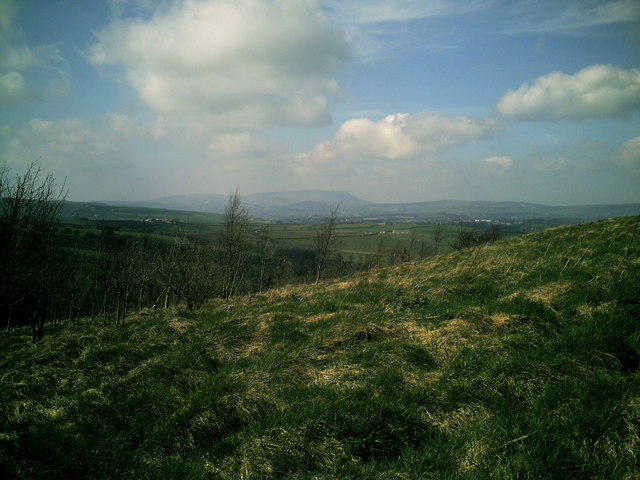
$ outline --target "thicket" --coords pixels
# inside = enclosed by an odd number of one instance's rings
[[[503,233],[501,229],[498,225],[492,225],[488,230],[482,231],[466,229],[461,229],[450,244],[455,251],[463,248],[468,248],[495,242],[503,238]]]
[[[13,320],[30,324],[34,341],[43,335],[45,323],[60,306],[61,288],[67,273],[61,253],[57,247],[58,235],[55,222],[64,200],[64,188],[57,186],[51,174],[45,176],[39,164],[33,162],[22,176],[12,176],[6,164],[0,167],[0,317],[8,328]]]
[[[230,298],[238,294],[271,288],[292,275],[300,276],[309,259],[303,257],[296,268],[289,265],[292,252],[275,250],[266,233],[258,235],[250,230],[248,212],[237,191],[229,197],[221,233],[215,238],[202,238],[185,231],[163,241],[134,233],[119,233],[110,225],[104,225],[99,236],[87,231],[82,238],[74,235],[70,228],[60,229],[58,217],[65,200],[64,186],[58,186],[52,175],[44,173],[40,164],[35,162],[21,175],[13,175],[5,164],[0,170],[0,327],[4,329],[27,324],[32,326],[33,341],[43,337],[45,324],[67,319],[71,322],[102,320],[103,324],[124,325],[130,310],[165,308],[182,302],[190,310],[200,309],[208,299],[215,297]],[[310,267],[305,275],[310,276],[314,270]],[[325,251],[323,261],[329,262]]]
[[[413,233],[407,246],[386,248],[382,238],[372,255],[346,258],[339,250],[337,206],[311,233],[311,246],[306,248],[279,244],[270,238],[268,229],[249,222],[249,213],[237,190],[229,196],[221,231],[215,234],[190,229],[185,225],[173,224],[160,235],[145,234],[140,228],[143,222],[104,222],[99,231],[61,226],[58,216],[65,201],[64,188],[57,186],[54,177],[44,174],[39,164],[34,162],[23,175],[12,176],[5,165],[0,172],[0,328],[30,324],[34,341],[43,336],[45,324],[63,321],[124,325],[129,314],[135,310],[150,309],[154,312],[182,303],[190,310],[198,310],[211,298],[229,299],[240,294],[261,292],[284,284],[308,283],[365,270],[428,257],[440,252],[448,236],[446,227],[440,224],[434,228],[432,242],[416,241]],[[483,233],[465,228],[449,244],[456,249],[498,239],[500,231],[493,229]]]

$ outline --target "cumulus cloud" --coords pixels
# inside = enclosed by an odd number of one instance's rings
[[[500,129],[492,119],[472,117],[456,117],[434,112],[422,112],[414,115],[403,113],[390,115],[379,121],[374,121],[367,119],[353,119],[342,124],[334,138],[317,144],[311,151],[296,156],[295,168],[301,171],[308,169],[333,169],[344,170],[356,164],[380,165],[424,158],[430,154],[436,153],[452,145],[461,144],[469,140],[489,137]]]
[[[315,0],[286,1],[246,0],[231,2],[223,0],[186,0],[157,11],[151,16],[119,19],[97,34],[98,42],[91,48],[90,59],[95,66],[123,66],[127,82],[136,90],[140,98],[157,113],[192,116],[208,126],[249,129],[280,125],[312,126],[329,123],[328,101],[339,93],[337,83],[330,75],[350,54],[350,47],[343,33],[332,26]]]
[[[503,116],[520,120],[538,120],[543,121],[566,120],[577,120],[593,118],[623,117],[640,110],[640,69],[625,70],[609,65],[595,65],[583,69],[572,76],[558,71],[540,77],[532,84],[524,83],[517,91],[508,91],[499,102],[496,107],[497,112]]]

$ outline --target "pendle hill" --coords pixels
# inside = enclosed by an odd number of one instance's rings
[[[363,272],[310,285],[283,286],[252,295],[210,300],[196,312],[177,305],[157,312],[149,309],[130,314],[125,326],[117,327],[81,319],[72,324],[52,325],[42,340],[33,344],[27,326],[2,332],[3,349],[0,364],[0,475],[4,478],[40,478],[385,479],[638,478],[640,451],[640,257],[637,217],[625,217],[556,228]]]

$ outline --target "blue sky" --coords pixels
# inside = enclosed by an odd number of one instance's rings
[[[0,0],[0,158],[17,174],[36,159],[68,188],[69,200],[139,200],[186,193],[228,193],[239,187],[241,193],[310,189],[344,190],[370,201],[403,202],[448,199],[524,201],[555,204],[640,202],[640,2],[636,0],[433,0],[110,0]]]

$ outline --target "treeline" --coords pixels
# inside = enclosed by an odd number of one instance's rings
[[[0,168],[0,327],[7,328],[18,325],[31,325],[33,341],[43,337],[46,322],[56,323],[64,319],[73,322],[88,321],[124,325],[129,312],[146,308],[156,310],[181,303],[191,310],[200,309],[210,298],[228,299],[236,295],[263,291],[287,283],[318,282],[322,279],[366,269],[419,259],[438,254],[449,236],[445,226],[434,227],[432,242],[411,240],[406,247],[385,248],[382,237],[373,255],[345,259],[339,252],[337,231],[338,207],[332,210],[328,219],[312,233],[313,248],[282,247],[271,241],[267,227],[257,228],[249,223],[249,214],[237,190],[229,197],[220,234],[210,237],[188,230],[161,240],[131,232],[117,234],[111,226],[104,227],[101,234],[92,239],[92,250],[65,247],[64,236],[57,219],[64,202],[65,189],[56,185],[52,175],[44,175],[39,164],[35,163],[22,175],[12,177],[6,166]],[[496,229],[480,233],[461,228],[447,243],[451,248],[462,248],[499,239],[501,232]]]

